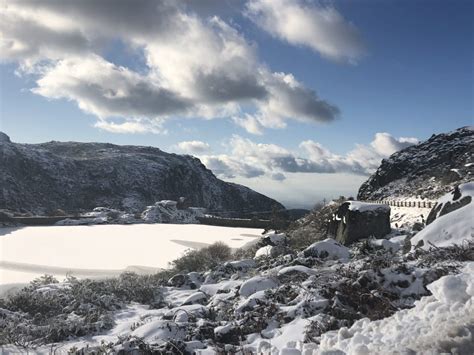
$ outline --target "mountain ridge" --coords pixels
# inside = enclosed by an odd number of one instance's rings
[[[32,144],[13,143],[6,134],[0,132],[0,166],[2,166],[1,181],[0,209],[4,209],[42,214],[58,209],[70,212],[89,210],[99,205],[133,212],[137,212],[161,199],[177,200],[184,196],[188,205],[216,210],[231,211],[264,211],[271,210],[273,206],[284,208],[279,202],[244,186],[220,180],[195,157],[164,152],[159,148],[143,146],[119,145],[109,143],[51,142]]]

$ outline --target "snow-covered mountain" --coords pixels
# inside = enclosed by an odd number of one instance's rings
[[[409,147],[393,154],[388,159],[384,159],[375,173],[359,188],[358,200],[376,200],[409,196],[418,196],[430,199],[435,199],[452,189],[454,185],[474,180],[474,127],[464,127],[448,133],[435,135],[420,144]]]
[[[147,206],[161,200],[177,200],[181,197],[185,197],[187,206],[203,207],[212,210],[237,211],[269,211],[276,205],[279,209],[284,207],[278,202],[241,185],[221,181],[195,157],[167,153],[157,148],[141,146],[124,146],[102,143],[59,142],[55,141],[39,144],[24,144],[12,143],[7,135],[0,132],[0,160],[1,178],[0,209],[5,209],[43,214],[59,208],[67,212],[76,212],[82,210],[91,210],[97,206],[104,206],[132,212],[141,212]]]

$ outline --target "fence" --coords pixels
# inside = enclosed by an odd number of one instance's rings
[[[366,202],[380,204],[384,204],[395,207],[402,207],[423,208],[432,208],[436,205],[436,201],[408,201],[402,200],[404,201],[398,200],[381,200],[373,201],[367,200],[369,201],[364,201]]]
[[[197,218],[201,224],[219,226],[232,227],[251,228],[264,229],[268,227],[270,223],[270,220],[254,219],[249,219],[229,218],[215,217],[207,216],[205,217],[197,217]]]

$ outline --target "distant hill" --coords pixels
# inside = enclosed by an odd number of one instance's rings
[[[383,160],[376,172],[365,182],[361,186],[358,193],[358,200],[378,200],[390,197],[394,198],[404,196],[419,196],[424,198],[435,199],[452,189],[453,186],[474,179],[474,127],[464,127],[448,133],[438,134],[417,145],[411,146],[395,153],[388,158]]]
[[[141,146],[124,146],[102,143],[52,142],[37,144],[24,144],[12,143],[7,135],[0,132],[0,209],[45,214],[57,209],[72,212],[91,209],[97,206],[102,206],[134,212],[142,211],[146,206],[165,199],[176,200],[185,196],[187,205],[225,211],[267,211],[275,207],[284,208],[280,203],[246,187],[220,180],[195,157],[167,153],[157,148]]]

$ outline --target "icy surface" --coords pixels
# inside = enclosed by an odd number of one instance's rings
[[[219,227],[202,225],[146,224],[131,225],[58,226],[14,228],[3,228],[3,232],[8,229],[10,233],[0,236],[0,284],[27,282],[45,273],[52,274],[62,278],[69,272],[77,276],[114,276],[126,270],[148,273],[168,267],[168,263],[180,256],[189,248],[199,248],[218,241],[224,242],[235,249],[260,236],[262,230],[256,229]]]

